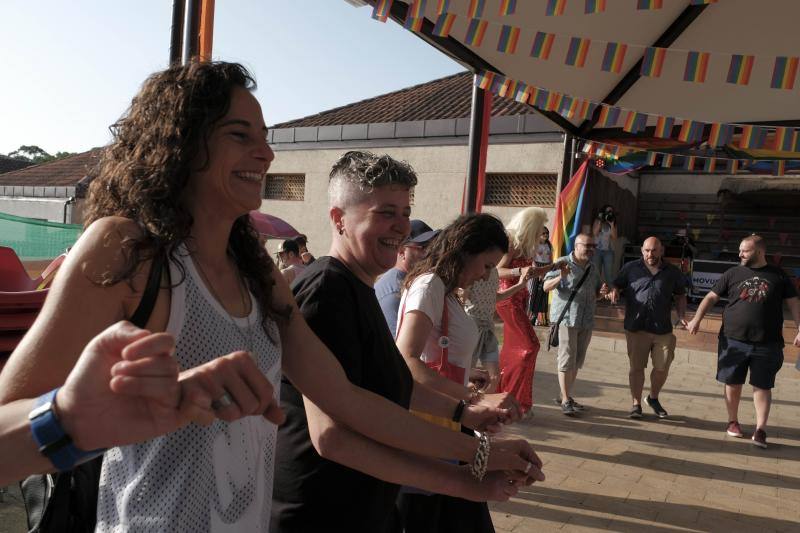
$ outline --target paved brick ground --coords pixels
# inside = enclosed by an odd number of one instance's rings
[[[547,481],[524,489],[511,501],[491,506],[497,532],[594,531],[598,530],[662,532],[681,531],[800,531],[800,373],[787,363],[779,374],[768,431],[769,450],[756,449],[749,439],[755,418],[751,392],[746,385],[739,416],[748,439],[732,439],[725,434],[726,416],[721,387],[714,379],[715,363],[714,354],[679,352],[660,400],[671,415],[668,420],[658,420],[645,405],[645,417],[637,421],[626,418],[630,402],[627,381],[627,357],[622,353],[597,349],[602,343],[593,343],[573,397],[592,408],[578,419],[564,416],[553,402],[558,391],[553,352],[542,351],[539,355],[534,389],[535,417],[506,431],[529,439],[543,460]]]

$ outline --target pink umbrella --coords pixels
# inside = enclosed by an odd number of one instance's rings
[[[293,238],[301,234],[287,222],[277,217],[255,210],[250,212],[250,218],[256,230],[261,234],[270,238],[285,239]]]

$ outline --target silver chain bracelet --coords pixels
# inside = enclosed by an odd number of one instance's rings
[[[482,481],[485,476],[488,469],[488,464],[490,452],[490,440],[487,433],[478,433],[479,443],[474,460],[470,468],[471,475],[480,481]]]

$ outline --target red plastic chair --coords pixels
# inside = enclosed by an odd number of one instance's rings
[[[14,250],[10,247],[0,246],[0,291],[9,292],[31,291],[36,289],[36,280],[33,280],[29,277],[25,268]]]

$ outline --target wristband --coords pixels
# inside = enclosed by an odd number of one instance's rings
[[[31,432],[35,442],[39,447],[39,452],[48,458],[58,471],[70,470],[79,464],[102,454],[106,449],[86,451],[80,449],[75,446],[71,438],[64,430],[54,411],[55,399],[59,389],[57,388],[37,398],[36,406],[29,414]]]
[[[460,423],[463,417],[464,410],[468,402],[462,399],[458,403],[455,409],[452,419],[453,422]]]

